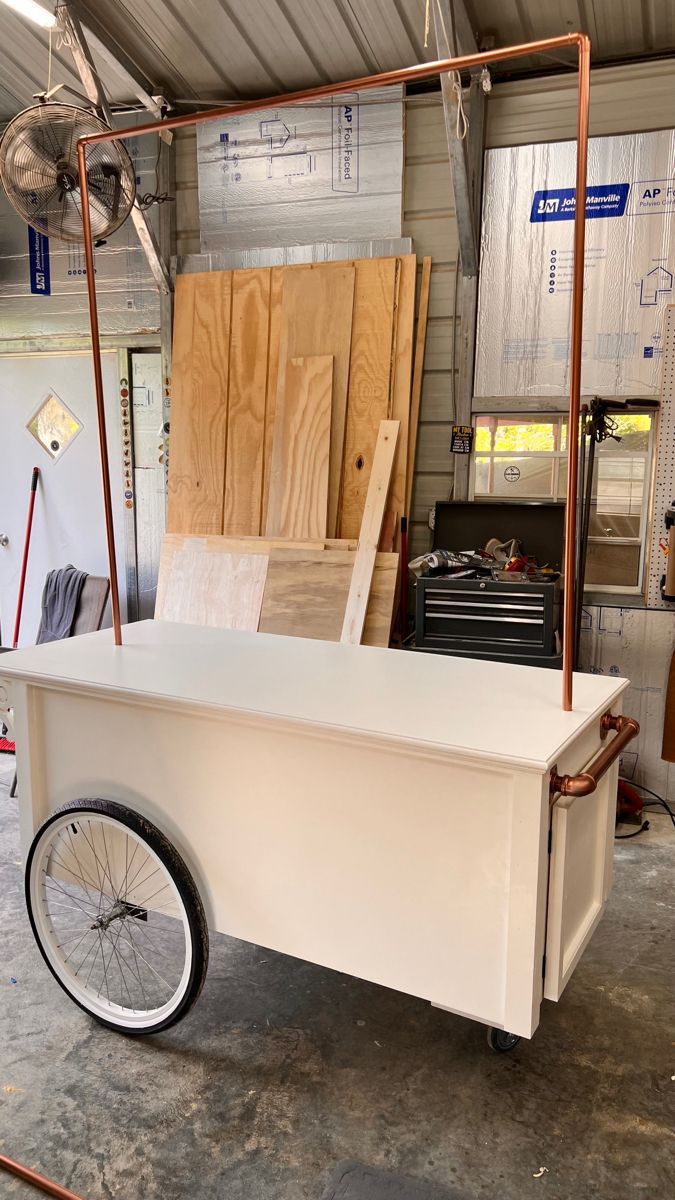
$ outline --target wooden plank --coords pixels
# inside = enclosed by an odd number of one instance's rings
[[[285,364],[288,359],[321,355],[332,355],[334,359],[328,497],[328,536],[336,536],[343,460],[355,278],[355,267],[328,264],[324,266],[293,267],[284,271],[279,358],[280,369],[277,391],[277,405],[279,405],[285,383]]]
[[[410,516],[412,507],[412,497],[422,385],[423,377],[431,275],[431,258],[427,256],[423,260],[419,299],[413,373],[406,473],[406,500],[405,515]]]
[[[232,307],[229,362],[229,388],[224,503],[222,533],[234,535],[256,535],[260,532],[263,484],[271,273],[269,269],[235,270],[232,276]]]
[[[408,445],[410,412],[416,269],[417,265],[415,254],[399,258],[399,271],[395,325],[394,363],[392,386],[391,418],[400,422],[400,431],[394,464],[389,503],[391,509],[400,516],[406,514]]]
[[[278,380],[283,290],[285,272],[283,268],[271,268],[269,322],[265,422],[264,460],[263,469],[263,488],[261,513],[260,534],[265,530],[266,523],[269,489]]]
[[[389,404],[396,279],[396,258],[382,258],[355,261],[355,286],[344,459],[339,527],[342,537],[358,537],[380,421],[389,417]]]
[[[170,453],[168,480],[168,530],[175,533],[218,533],[222,530],[228,393],[228,375],[231,297],[231,271],[178,276],[176,287],[176,312],[174,337]]]
[[[284,389],[277,399],[266,527],[267,536],[298,537],[325,537],[327,531],[331,412],[334,361],[332,355],[290,358],[286,361]]]
[[[392,474],[400,425],[399,421],[382,421],[380,426],[359,540],[344,618],[341,639],[344,643],[359,644],[362,637],[377,552]]]
[[[186,539],[185,544],[173,554],[169,572],[165,574],[161,595],[158,590],[156,619],[220,628],[257,631],[267,571],[267,555],[230,553],[203,553],[198,539]]]
[[[343,550],[308,551],[304,550],[272,549],[269,555],[269,563],[259,627],[260,632],[280,634],[339,642],[356,554]],[[365,645],[387,646],[389,642],[397,578],[398,554],[377,554],[363,638]]]
[[[320,551],[325,549],[348,550],[356,550],[358,544],[353,540],[323,539],[294,539],[253,537],[249,538],[214,535],[201,537],[167,534],[162,538],[156,605],[156,613],[160,612],[163,606],[165,589],[169,579],[174,555],[188,545],[203,554],[235,553],[244,554],[267,554],[274,549],[282,549],[312,551]]]

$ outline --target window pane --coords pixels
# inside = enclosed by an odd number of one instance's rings
[[[621,440],[617,441],[611,436],[596,447],[596,453],[620,455],[634,453],[638,451],[646,453],[649,448],[649,441],[652,419],[651,415],[631,414],[610,414],[610,419],[616,426],[615,432]]]
[[[588,547],[585,582],[586,586],[597,584],[633,588],[639,585],[640,546],[613,544],[609,541],[604,544],[590,543]]]
[[[475,460],[475,473],[474,492],[475,496],[499,496],[510,499],[544,498],[551,499],[552,495],[555,460],[546,458],[539,458],[514,455],[503,458],[477,456]]]

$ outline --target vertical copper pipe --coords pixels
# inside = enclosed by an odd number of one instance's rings
[[[585,249],[585,226],[590,74],[590,40],[584,35],[579,36],[579,68],[575,215],[570,358],[570,398],[567,437],[567,490],[566,494],[563,634],[563,689],[562,706],[564,711],[571,711],[573,706],[573,681],[576,601],[576,568],[578,463],[581,383]]]
[[[576,45],[579,56],[579,74],[577,140],[577,198],[583,198],[575,213],[570,369],[570,409],[568,429],[568,483],[567,492],[565,585],[563,627],[563,708],[570,711],[572,704],[573,639],[575,596],[575,561],[577,498],[576,492],[582,337],[587,146],[590,81],[590,41],[586,34],[571,33],[562,36],[399,69],[363,78],[326,85],[280,96],[254,100],[191,114],[186,114],[125,129],[112,130],[82,138],[77,143],[92,341],[107,534],[116,643],[121,644],[118,595],[103,396],[100,342],[97,313],[85,154],[87,145],[180,128],[268,108],[304,103],[339,94],[434,77],[455,70],[467,70],[536,53],[544,53]]]
[[[114,640],[119,647],[122,643],[119,595],[110,478],[101,355],[95,277],[94,252],[91,229],[88,183],[86,172],[86,145],[80,140],[77,145],[79,183],[82,209],[87,288],[90,316],[99,444],[110,583]]]

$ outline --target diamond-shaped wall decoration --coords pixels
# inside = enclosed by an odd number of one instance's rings
[[[27,425],[28,430],[53,460],[58,460],[82,429],[82,424],[72,412],[54,392],[49,392],[36,412]]]

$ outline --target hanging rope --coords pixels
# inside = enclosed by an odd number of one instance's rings
[[[469,125],[469,121],[464,108],[463,97],[463,91],[459,72],[455,71],[449,73],[449,77],[456,104],[456,122],[455,133],[458,140],[463,141],[467,136]],[[455,43],[453,26],[451,39],[446,28],[444,16],[440,5],[436,3],[435,12],[435,20],[439,21],[444,37],[445,44],[451,48]],[[427,48],[430,29],[431,0],[426,0],[425,9],[424,40],[424,47]],[[437,46],[437,53],[441,54],[438,45],[438,38],[436,38]]]

